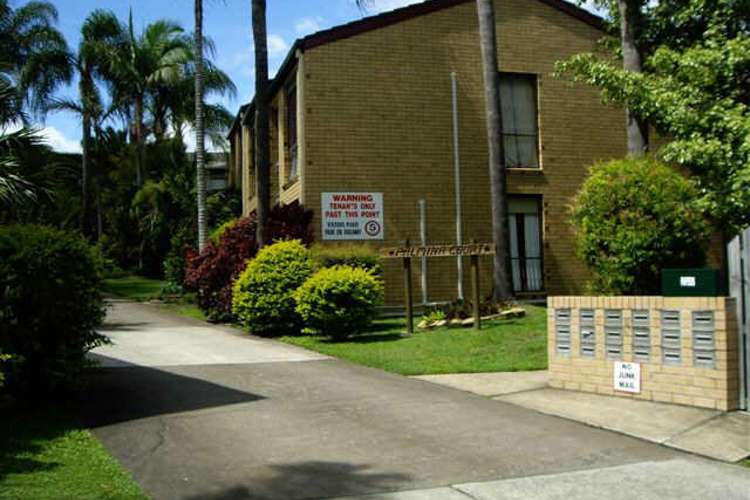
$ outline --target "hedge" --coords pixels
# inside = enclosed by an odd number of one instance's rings
[[[639,159],[627,158],[595,165],[576,197],[572,209],[572,221],[576,229],[579,254],[593,273],[592,291],[597,293],[645,295],[659,293],[661,269],[671,267],[696,267],[704,264],[711,229],[697,203],[698,191],[692,182],[672,168],[649,158]]]
[[[0,352],[14,357],[6,366],[6,383],[11,390],[18,392],[43,392],[74,386],[82,370],[86,365],[85,353],[106,340],[94,330],[104,319],[105,308],[101,290],[100,258],[80,235],[48,227],[33,225],[14,225],[0,228]]]

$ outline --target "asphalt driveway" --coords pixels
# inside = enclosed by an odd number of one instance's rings
[[[634,492],[628,470],[664,471],[652,479],[668,489],[659,490],[646,480],[644,493],[661,491],[657,498],[669,498],[670,474],[695,469],[704,472],[688,474],[674,498],[704,498],[707,492],[716,497],[748,499],[750,471],[701,459],[655,445],[438,385],[369,369],[269,340],[249,338],[230,328],[213,326],[161,312],[154,306],[115,301],[103,331],[115,344],[95,350],[103,368],[97,371],[82,412],[95,434],[146,490],[157,499],[289,499],[373,496],[369,498],[555,498],[567,486],[597,493],[596,498]]]

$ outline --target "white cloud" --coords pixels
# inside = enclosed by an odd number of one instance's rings
[[[64,153],[81,153],[81,146],[79,141],[68,138],[64,134],[54,127],[50,126],[47,126],[40,130],[40,134],[54,151]]]
[[[299,19],[295,24],[295,31],[300,35],[305,35],[316,32],[321,30],[321,24],[323,20],[320,16],[316,17],[307,17]]]
[[[185,144],[186,148],[188,152],[195,152],[196,144],[195,129],[190,125],[186,125],[183,131],[183,140]],[[223,150],[206,137],[205,142],[205,147],[207,152],[223,152]],[[172,132],[170,130],[170,135]]]
[[[272,34],[269,35],[267,40],[268,50],[269,56],[276,56],[281,55],[287,52],[289,48],[289,46],[285,40],[280,35]]]
[[[375,13],[383,12],[395,9],[416,3],[420,3],[425,0],[379,0],[370,2],[367,6],[368,12],[371,11]]]

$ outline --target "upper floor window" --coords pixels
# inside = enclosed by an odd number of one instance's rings
[[[286,143],[288,158],[287,180],[292,180],[296,179],[298,175],[298,161],[297,126],[297,92],[296,85],[292,84],[287,87],[286,94]]]
[[[513,168],[539,168],[539,149],[537,103],[537,81],[535,75],[514,73],[500,73],[500,96],[502,112],[503,130],[503,138],[506,166]]]

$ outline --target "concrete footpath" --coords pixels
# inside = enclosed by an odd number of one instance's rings
[[[115,343],[93,353],[105,365],[93,375],[81,412],[93,432],[154,499],[264,499],[363,498],[415,499],[520,498],[603,497],[620,498],[627,491],[644,493],[635,498],[696,498],[748,499],[750,470],[708,460],[636,439],[459,390],[359,366],[272,341],[247,337],[233,330],[173,316],[153,306],[116,301],[103,330]]]
[[[736,462],[750,456],[750,414],[746,412],[726,412],[602,395],[548,388],[546,371],[528,372],[460,374],[420,376],[416,378],[470,392],[544,413],[584,423],[588,425],[613,431],[726,462]]]

